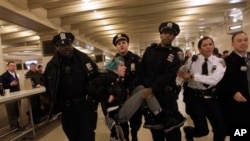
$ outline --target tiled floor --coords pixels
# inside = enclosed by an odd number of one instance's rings
[[[47,125],[49,126],[44,127],[41,129],[37,131],[37,135],[35,139],[32,140],[34,141],[68,141],[65,135],[62,130],[59,119],[57,120]],[[96,141],[109,141],[109,131],[107,127],[105,126],[103,114],[102,116],[101,112],[102,113],[99,108],[100,113],[98,118],[98,124],[96,132]],[[142,128],[141,128],[139,132],[139,140],[142,141],[152,141],[152,139],[150,131],[146,129]],[[182,97],[181,94],[178,103],[179,101],[179,106],[181,111],[187,118],[188,119],[185,125],[192,125],[192,121],[190,119],[186,114],[184,111],[184,106],[185,106],[182,101]],[[212,135],[211,130],[209,134],[209,135],[205,137],[200,138],[196,138],[195,141],[212,141]],[[183,134],[182,135],[182,140],[185,141],[184,134]],[[21,139],[24,140],[30,140],[32,139]],[[229,141],[228,137],[225,141]],[[182,134],[183,132],[183,130],[182,129]]]

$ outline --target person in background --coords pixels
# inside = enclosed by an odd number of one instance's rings
[[[0,78],[0,83],[4,83],[3,84],[4,89],[10,89],[10,92],[20,91],[20,85],[18,77],[16,73],[16,63],[13,61],[9,61],[7,64],[7,71],[2,74]],[[21,101],[13,101],[15,102],[6,103],[6,109],[8,117],[10,128],[11,130],[20,129],[19,121],[18,120],[20,115],[19,114],[19,110],[18,105],[21,105]]]
[[[57,51],[49,62],[48,62],[44,72],[46,90],[51,104],[49,112],[50,117],[59,113],[61,113],[61,121],[63,130],[67,137],[71,141],[95,141],[95,132],[97,120],[97,113],[98,101],[96,102],[87,99],[87,85],[91,80],[99,75],[98,68],[91,58],[86,54],[79,51],[72,46],[73,42],[75,38],[73,34],[68,32],[61,32],[53,37],[52,43],[57,47]]]
[[[115,56],[117,57],[119,56],[123,58],[124,59],[126,68],[125,81],[124,81],[126,89],[127,89],[128,93],[127,92],[128,97],[130,97],[132,90],[136,87],[137,79],[136,77],[140,62],[141,58],[137,55],[128,50],[129,46],[129,38],[127,34],[121,33],[117,33],[113,38],[113,44],[116,48],[118,52]],[[137,134],[139,130],[142,123],[142,112],[140,108],[133,116],[129,121],[131,130],[131,135],[132,141],[138,141],[138,139]],[[127,128],[128,129],[124,129],[124,135],[128,141],[129,132],[129,129]]]
[[[44,80],[40,73],[38,72],[37,68],[37,64],[33,63],[30,64],[30,69],[26,72],[25,77],[26,78],[30,78],[32,86],[32,88],[39,88],[43,86],[44,86]],[[41,93],[30,97],[31,106],[33,115],[33,122],[36,124],[40,123],[44,115],[41,113],[43,113],[41,109]]]
[[[37,68],[38,72],[42,74],[43,74],[43,66],[42,65],[38,65]]]
[[[189,49],[187,50],[186,50],[184,59],[183,64],[185,64],[187,60],[193,56],[193,51]]]
[[[220,58],[223,56],[219,53],[219,49],[216,47],[214,47],[213,54],[214,55]]]
[[[228,57],[225,58],[225,62],[227,67],[225,74],[219,86],[219,90],[221,93],[219,97],[220,104],[221,104],[224,117],[226,122],[227,128],[227,134],[233,133],[237,129],[241,128],[250,129],[250,101],[250,73],[250,54],[247,52],[249,44],[249,39],[247,33],[240,31],[241,32],[234,33],[231,38],[233,50]],[[248,141],[250,140],[248,137]]]
[[[228,55],[229,57],[229,51],[228,50],[224,50],[223,53],[222,58],[224,58],[225,59]]]
[[[172,42],[179,33],[180,31],[179,25],[171,21],[160,23],[159,30],[161,42],[160,44],[153,43],[150,47],[147,47],[145,52],[143,55],[142,59],[138,73],[138,84],[143,86],[143,87],[151,89],[151,90],[157,99],[160,104],[162,108],[162,112],[168,115],[175,113],[179,113],[179,116],[175,116],[176,125],[182,126],[185,121],[185,119],[180,113],[178,109],[177,101],[179,92],[175,91],[176,89],[176,85],[175,81],[178,70],[183,60],[184,56],[182,51],[180,48],[172,46]],[[163,128],[157,129],[150,129],[154,141],[181,141],[181,133],[179,128],[175,128],[175,129],[169,132],[164,132],[164,126],[167,127],[169,126],[169,123],[162,120],[160,116],[154,116],[151,111],[146,111],[144,117],[145,115],[145,122],[144,127],[153,127],[157,124],[163,125]]]
[[[194,123],[194,127],[186,126],[183,128],[186,135],[185,136],[187,141],[194,141],[193,137],[199,137],[206,136],[209,132],[207,121],[207,117],[211,124],[213,131],[214,135],[213,140],[216,141],[224,141],[225,137],[225,130],[224,121],[221,112],[219,104],[217,99],[216,86],[217,84],[222,78],[226,69],[222,59],[217,57],[213,55],[214,43],[213,39],[209,37],[204,37],[198,41],[198,48],[200,52],[196,60],[189,60],[185,65],[181,67],[178,73],[178,77],[180,77],[187,80],[188,82],[186,90],[187,90],[186,94],[188,94],[185,101],[187,111]]]

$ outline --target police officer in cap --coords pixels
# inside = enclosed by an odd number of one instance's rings
[[[160,104],[162,108],[164,113],[168,114],[179,113],[178,116],[174,116],[178,126],[182,126],[185,120],[178,110],[177,100],[179,91],[176,91],[176,82],[175,84],[176,75],[181,64],[183,57],[183,53],[181,49],[177,47],[172,47],[172,42],[179,33],[180,31],[179,26],[175,23],[171,21],[160,23],[159,30],[161,42],[159,45],[155,43],[148,47],[143,55],[140,68],[138,74],[138,78],[139,84],[147,88],[151,88],[153,93],[156,97]],[[161,129],[150,129],[153,137],[153,141],[181,141],[181,133],[179,128],[175,128],[175,129],[169,132],[165,133],[163,128]],[[162,121],[158,116],[155,120]],[[166,125],[169,123],[161,123]],[[145,118],[149,117],[146,114]]]
[[[122,33],[117,33],[113,38],[113,44],[116,48],[118,52],[116,55],[116,57],[120,56],[121,57],[125,60],[126,71],[125,80],[125,86],[128,91],[128,96],[130,96],[133,89],[137,86],[136,82],[137,78],[136,79],[137,70],[138,70],[141,58],[137,55],[128,50],[129,46],[129,38],[126,34]],[[137,133],[141,125],[142,121],[142,114],[141,110],[138,110],[133,116],[130,120],[131,133],[132,141],[138,141]],[[124,135],[128,140],[128,137],[129,131],[127,127],[127,130],[124,130]]]
[[[63,130],[70,141],[95,141],[95,133],[97,118],[97,103],[93,103],[93,102],[86,99],[87,93],[86,87],[87,83],[98,75],[98,69],[96,64],[85,54],[73,48],[72,44],[74,40],[74,36],[72,33],[62,32],[53,37],[53,44],[57,47],[57,51],[47,65],[44,74],[46,82],[46,89],[51,102],[50,112],[50,116],[54,115],[62,111],[61,121]]]

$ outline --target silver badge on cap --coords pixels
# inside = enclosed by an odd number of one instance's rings
[[[170,22],[167,24],[167,27],[172,28],[173,24],[174,23]]]
[[[67,39],[66,38],[66,34],[64,33],[60,33],[60,36],[61,40]]]

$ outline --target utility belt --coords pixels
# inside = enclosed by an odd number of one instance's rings
[[[194,89],[189,87],[190,93],[190,95],[192,95],[196,97],[201,97],[205,99],[215,98],[216,96],[216,88],[214,87],[204,90],[198,89]]]

